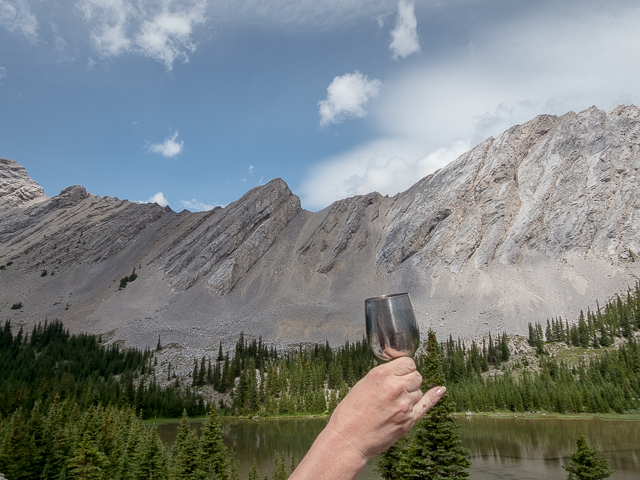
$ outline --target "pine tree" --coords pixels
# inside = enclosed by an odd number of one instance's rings
[[[134,459],[132,471],[132,477],[137,480],[158,479],[166,478],[168,473],[167,468],[168,460],[166,448],[160,437],[156,428],[143,428],[140,442],[133,456]]]
[[[584,435],[581,432],[576,441],[577,451],[570,456],[571,460],[568,465],[562,466],[568,473],[567,480],[601,480],[609,477],[615,472],[610,470],[608,460],[598,456],[598,451],[596,447],[590,447],[586,442]]]
[[[399,468],[403,479],[422,480],[463,479],[469,476],[468,469],[470,465],[468,458],[469,450],[461,446],[459,434],[455,430],[460,427],[452,415],[454,407],[449,395],[445,394],[437,405],[432,408],[416,425],[415,434],[401,458]],[[423,389],[429,389],[436,385],[444,385],[444,376],[442,370],[442,355],[434,331],[428,331],[427,353],[423,360],[422,374],[423,378]]]
[[[96,408],[90,407],[84,414],[80,429],[80,433],[77,444],[75,446],[73,455],[69,462],[69,478],[94,479],[103,479],[102,472],[108,465],[108,459],[99,446],[99,439],[102,416]]]
[[[223,436],[221,422],[213,402],[209,406],[209,413],[203,425],[200,441],[201,447],[201,455],[200,455],[204,470],[207,476],[206,478],[210,478],[213,472],[219,480],[227,480],[227,470],[228,466],[227,455],[227,449],[223,442]]]
[[[170,479],[180,480],[187,479],[192,479],[194,480],[203,478],[204,473],[201,468],[200,459],[200,443],[197,434],[191,427],[185,410],[184,411],[173,448],[170,463]]]
[[[402,437],[388,449],[382,453],[376,462],[374,471],[380,475],[384,480],[402,480],[402,476],[398,468],[408,442],[406,437]]]
[[[288,476],[286,472],[286,466],[285,455],[282,451],[279,456],[277,452],[274,455],[273,464],[274,462],[274,470],[272,480],[286,480]]]
[[[250,480],[259,480],[258,474],[257,463],[255,459],[255,457],[253,463],[253,464],[250,470],[249,470],[247,479]]]

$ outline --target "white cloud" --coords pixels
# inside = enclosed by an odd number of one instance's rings
[[[168,137],[161,143],[153,144],[149,147],[148,151],[152,153],[157,153],[169,158],[173,157],[181,153],[184,148],[184,141],[177,141],[177,138],[180,132],[176,131],[172,136]]]
[[[417,31],[417,20],[415,14],[415,5],[404,0],[400,0],[398,7],[398,14],[395,27],[391,32],[391,40],[389,47],[393,53],[393,58],[398,60],[398,56],[404,58],[420,51],[419,41]]]
[[[249,178],[252,177],[253,177],[254,166],[250,164],[249,165],[246,175],[244,177],[240,178],[241,181],[246,183]]]
[[[346,153],[329,159],[314,167],[313,172],[301,188],[302,201],[306,208],[315,209],[322,208],[336,200],[356,195],[360,195],[376,191],[384,195],[393,195],[408,188],[424,177],[447,164],[469,149],[469,145],[461,141],[454,142],[451,146],[437,149],[424,157],[424,146],[412,139],[404,137],[390,137],[377,140]]]
[[[183,208],[193,211],[204,211],[211,210],[216,207],[213,205],[206,204],[194,198],[195,199],[189,200],[179,200],[179,202]]]
[[[354,73],[335,77],[327,89],[327,99],[319,102],[320,125],[324,126],[333,123],[340,123],[344,118],[355,117],[363,117],[367,115],[364,107],[368,102],[370,98],[377,97],[382,83],[379,79],[370,79],[356,70]]]
[[[151,197],[145,202],[141,202],[144,203],[155,203],[162,207],[165,207],[169,205],[169,202],[162,192],[158,192]]]
[[[151,58],[164,64],[167,71],[172,71],[175,61],[189,62],[188,54],[196,51],[196,44],[192,39],[195,27],[205,22],[206,0],[80,0],[78,5],[86,21],[90,26],[93,43],[99,54],[104,57],[115,56],[126,53],[134,53]]]
[[[0,0],[0,26],[4,27],[12,33],[18,31],[24,35],[28,40],[34,43],[37,41],[39,24],[36,17],[32,14],[26,0]]]
[[[0,66],[0,80],[6,77],[7,75],[7,71],[6,67],[2,66]]]
[[[527,14],[517,18],[510,16],[474,26],[467,40],[439,60],[431,59],[396,72],[385,80],[385,95],[368,107],[371,121],[377,129],[379,138],[357,146],[342,154],[321,160],[317,168],[309,170],[302,195],[304,208],[322,208],[334,200],[375,189],[394,194],[405,188],[403,179],[413,159],[424,159],[440,148],[460,140],[471,147],[491,136],[495,137],[513,125],[524,123],[543,113],[561,115],[571,110],[578,111],[594,105],[607,111],[620,103],[640,103],[640,62],[640,38],[637,34],[637,26],[640,22],[640,5],[627,2],[609,3],[589,2],[590,8],[576,8],[577,2],[559,9],[557,4],[542,4],[538,10],[526,9]],[[432,166],[454,156],[455,147],[447,147],[452,156],[444,155]],[[413,156],[405,152],[412,141]],[[388,139],[408,139],[390,143]],[[385,176],[379,172],[394,172]]]

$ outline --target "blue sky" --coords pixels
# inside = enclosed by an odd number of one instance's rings
[[[640,4],[636,1],[400,0],[0,0],[0,157],[16,159],[51,197],[70,185],[81,184],[94,194],[168,204],[175,210],[199,210],[229,203],[251,188],[281,176],[309,210],[319,210],[339,198],[376,191],[393,196],[486,138],[542,113],[561,114],[594,106],[608,110],[619,104],[640,102]]]

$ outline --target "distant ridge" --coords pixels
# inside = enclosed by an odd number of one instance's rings
[[[191,348],[215,348],[219,339],[230,344],[242,330],[247,336],[263,336],[267,342],[288,343],[329,340],[333,344],[363,337],[363,298],[384,293],[410,291],[423,331],[433,327],[439,335],[470,337],[491,331],[526,334],[528,323],[559,315],[574,321],[581,307],[602,301],[634,284],[640,272],[640,110],[634,106],[619,106],[609,112],[593,108],[560,116],[542,115],[486,141],[392,199],[375,193],[341,200],[317,213],[305,211],[283,180],[277,179],[251,190],[227,207],[194,213],[93,195],[80,186],[71,186],[50,199],[15,160],[0,160],[0,266],[0,319],[30,325],[45,318],[59,318],[73,330],[101,333],[135,346],[155,346],[157,340]],[[120,279],[136,268],[137,278],[119,290]],[[8,307],[20,300],[24,307],[19,312]]]

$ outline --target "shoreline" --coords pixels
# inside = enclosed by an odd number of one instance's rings
[[[467,418],[472,419],[473,417],[511,419],[515,418],[522,419],[530,419],[534,420],[539,419],[574,420],[578,419],[583,420],[597,419],[598,420],[611,420],[640,421],[640,412],[628,413],[623,414],[617,413],[570,413],[564,414],[539,412],[525,413],[503,412],[472,412],[470,416],[464,412],[455,412],[451,415],[457,418]],[[312,415],[302,414],[297,415],[267,416],[224,416],[220,415],[220,419],[224,421],[233,420],[252,420],[256,421],[271,420],[314,419],[327,419],[331,416],[328,414],[316,414]],[[181,417],[167,418],[148,419],[143,421],[144,425],[163,424],[180,423]],[[207,416],[198,416],[196,417],[189,417],[190,422],[204,422]]]

